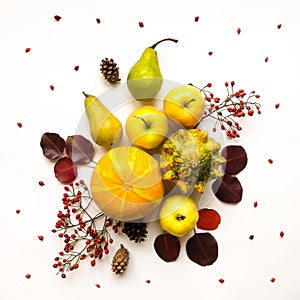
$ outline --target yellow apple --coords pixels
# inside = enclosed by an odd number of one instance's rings
[[[165,114],[172,119],[180,123],[184,126],[188,128],[194,127],[200,120],[204,114],[205,106],[205,101],[203,97],[198,89],[192,86],[188,85],[184,85],[173,88],[169,91],[165,97],[163,101]]]
[[[192,230],[197,222],[199,217],[198,210],[196,204],[192,198],[187,196],[183,195],[176,194],[171,196],[164,200],[159,212],[159,220],[161,228],[171,234],[180,237],[185,235]]]
[[[132,144],[147,149],[153,149],[159,146],[162,142],[168,133],[168,120],[165,114],[159,109],[153,106],[147,105],[138,108],[133,111],[128,117],[126,121],[126,132],[129,139]]]

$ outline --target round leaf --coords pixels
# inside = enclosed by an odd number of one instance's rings
[[[197,226],[199,229],[206,230],[212,230],[217,229],[221,221],[221,218],[219,214],[216,210],[212,209],[204,208],[205,209],[201,209],[197,212],[199,213],[199,218],[197,222]]]
[[[163,260],[167,262],[171,262],[176,260],[179,255],[180,251],[180,242],[178,238],[177,237],[170,234],[164,233],[165,234],[158,235],[155,240],[154,243],[154,248],[159,257]]]
[[[40,143],[44,156],[48,158],[49,159],[54,160],[63,156],[63,154],[65,147],[65,140],[57,134],[55,133],[51,133],[47,132],[42,135]]]
[[[61,158],[55,163],[54,168],[55,177],[61,182],[64,183],[69,183],[73,181],[77,176],[77,168],[74,164],[71,159],[67,157],[62,157],[64,158]]]
[[[202,266],[212,265],[217,259],[218,255],[218,246],[217,242],[213,236],[209,233],[196,233],[187,241],[186,245],[186,249],[189,259],[198,264]]]
[[[225,174],[234,175],[235,175],[242,171],[246,166],[248,161],[247,154],[245,150],[242,146],[236,145],[230,145],[223,148],[221,153],[222,155],[226,160],[225,171],[224,169]]]
[[[221,201],[229,203],[237,203],[241,201],[242,199],[243,189],[241,184],[237,177],[225,174],[225,175],[215,180],[212,184],[212,189],[216,197]]]
[[[74,163],[81,164],[85,164],[89,163],[92,159],[94,155],[95,151],[93,144],[87,139],[81,135],[74,135],[72,136],[68,136],[67,140],[66,141],[66,151],[67,155],[71,158]]]

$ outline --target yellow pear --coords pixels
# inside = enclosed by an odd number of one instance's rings
[[[176,39],[166,38],[145,49],[140,58],[132,67],[129,72],[127,78],[127,85],[129,90],[131,94],[136,100],[141,101],[150,101],[157,95],[161,88],[163,82],[163,78],[160,69],[156,51],[155,47],[162,42],[166,41],[179,42]]]
[[[118,143],[121,138],[123,133],[122,124],[105,106],[98,98],[92,95],[87,94],[83,93],[85,96],[85,110],[88,118],[90,130],[91,135],[96,144],[106,147],[110,146],[114,143]]]

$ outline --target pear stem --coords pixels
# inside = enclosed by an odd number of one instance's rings
[[[135,117],[142,120],[144,123],[146,127],[146,129],[150,129],[150,125],[141,117],[137,116],[133,116]]]
[[[176,39],[170,38],[167,38],[163,39],[157,42],[150,47],[150,48],[155,49],[156,46],[162,42],[167,41],[171,41],[176,43],[179,41]]]
[[[83,90],[82,93],[83,93],[85,97],[89,97],[88,96]]]
[[[191,99],[185,103],[184,102],[184,107],[187,107],[189,103],[197,101],[195,100],[197,99],[193,98]]]

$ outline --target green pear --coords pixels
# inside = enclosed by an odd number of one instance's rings
[[[108,110],[98,98],[92,95],[86,94],[84,92],[85,98],[85,110],[88,118],[90,130],[91,135],[96,144],[106,147],[110,146],[114,143],[116,143],[121,139],[123,132],[122,125],[120,121]]]
[[[157,95],[161,88],[163,82],[163,78],[160,69],[159,62],[157,57],[157,53],[155,47],[162,42],[166,41],[179,42],[175,39],[168,38],[160,41],[151,46],[146,48],[142,54],[140,58],[133,66],[130,70],[127,77],[127,85],[129,90],[131,94],[136,100],[141,101],[150,101]]]

